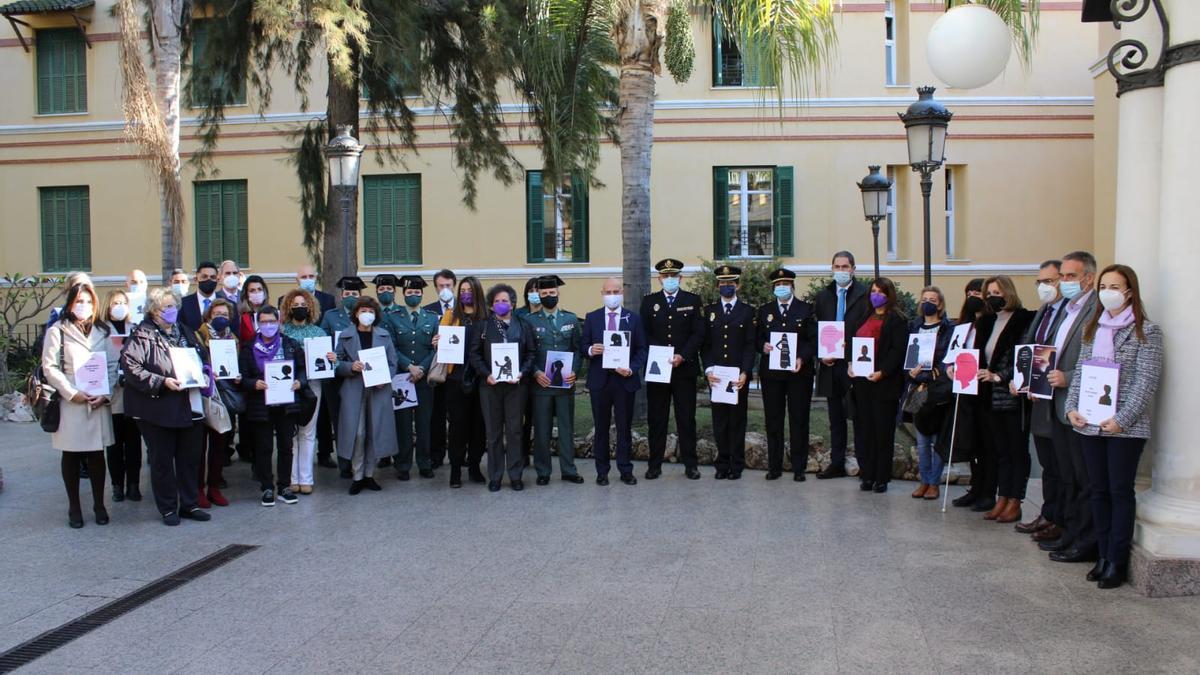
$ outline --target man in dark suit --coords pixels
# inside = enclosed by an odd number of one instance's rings
[[[753,370],[756,353],[756,313],[754,308],[737,298],[737,291],[740,286],[740,268],[723,264],[715,270],[719,296],[717,301],[705,308],[706,324],[702,349],[705,374],[711,386],[720,385],[720,379],[712,372],[715,366],[733,367],[739,369],[739,377],[733,385],[738,392],[738,404],[712,404],[711,409],[713,431],[717,447],[715,479],[740,479],[745,463],[745,436],[747,423],[748,383]]]
[[[785,411],[789,422],[791,463],[795,481],[804,482],[807,465],[811,402],[814,378],[817,330],[814,309],[811,305],[795,297],[795,272],[780,267],[769,275],[775,299],[759,308],[757,319],[758,343],[764,355],[760,358],[759,371],[767,430],[768,452],[767,480],[776,480],[783,475],[783,423]],[[771,370],[770,365],[772,351],[781,347],[789,350],[786,370]],[[778,346],[772,339],[772,333],[796,334],[795,349],[790,351],[790,342],[782,341]]]
[[[840,251],[834,254],[831,267],[834,280],[818,293],[814,302],[817,321],[845,321],[845,336],[852,336],[871,311],[868,299],[868,286],[854,278],[856,267],[853,254],[847,251]],[[844,399],[850,385],[846,362],[838,359],[823,359],[818,369],[818,393],[826,397],[831,437],[831,460],[829,466],[817,474],[817,478],[824,479],[843,477],[847,475],[844,468],[847,443],[847,421]]]
[[[623,308],[623,285],[620,279],[611,277],[604,282],[601,290],[604,306],[587,314],[581,343],[588,346],[587,352],[590,362],[587,377],[594,423],[594,438],[593,445],[597,471],[597,485],[608,485],[609,461],[609,424],[615,414],[617,436],[616,443],[616,460],[622,483],[636,485],[631,458],[632,454],[632,421],[636,392],[641,386],[639,374],[644,366],[647,355],[647,343],[640,316]],[[629,332],[631,337],[629,367],[610,370],[602,369],[602,359],[605,346],[604,334],[606,330]]]
[[[699,373],[698,354],[704,335],[704,317],[701,299],[698,295],[679,289],[683,264],[681,260],[666,258],[655,265],[662,287],[661,291],[647,295],[642,301],[640,315],[644,323],[649,345],[673,346],[671,383],[647,382],[649,463],[645,476],[649,481],[659,478],[664,457],[671,406],[674,404],[678,451],[688,479],[700,479],[696,449],[696,425],[695,418],[697,395],[696,379]]]
[[[198,291],[182,298],[180,313],[180,322],[193,331],[198,330],[203,320],[203,316],[213,301],[218,298],[218,269],[216,264],[210,261],[203,261],[197,265],[195,280]],[[238,326],[236,312],[230,318],[234,326]]]
[[[432,467],[436,469],[443,465],[447,450],[447,420],[445,390],[442,386],[434,386],[433,390],[431,419],[432,429],[430,440],[430,452]],[[424,309],[437,315],[441,319],[445,313],[453,310],[456,299],[457,287],[457,278],[453,270],[443,269],[434,275],[434,288],[438,297],[437,301],[425,305]]]
[[[335,310],[337,306],[337,301],[334,296],[317,288],[317,275],[313,265],[305,264],[298,269],[296,277],[298,287],[312,294],[318,302],[321,314]],[[276,307],[282,306],[283,296],[277,298]]]

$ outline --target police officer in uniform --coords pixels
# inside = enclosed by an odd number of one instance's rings
[[[418,275],[406,275],[399,280],[403,295],[403,309],[385,315],[384,324],[392,335],[397,358],[397,372],[401,374],[407,372],[416,389],[418,406],[395,411],[395,419],[399,453],[395,460],[398,480],[409,481],[413,460],[414,422],[416,427],[416,462],[421,478],[434,478],[430,454],[430,443],[432,408],[432,389],[425,378],[432,365],[435,352],[435,343],[439,322],[438,316],[422,308],[423,290],[428,284]]]
[[[718,384],[720,379],[711,373],[714,365],[739,368],[740,375],[735,385],[739,393],[737,405],[715,404],[711,406],[713,430],[717,447],[716,479],[739,480],[745,464],[744,447],[747,422],[748,385],[756,357],[756,309],[736,298],[740,284],[741,268],[723,264],[715,270],[719,296],[716,302],[705,308],[706,329],[702,349],[705,374],[711,386]]]
[[[556,274],[538,277],[536,288],[540,297],[539,310],[526,316],[525,321],[532,329],[537,348],[534,364],[534,382],[532,398],[533,442],[534,466],[537,473],[536,483],[540,486],[549,484],[552,469],[550,447],[552,422],[557,421],[559,444],[559,464],[562,480],[575,484],[583,483],[574,463],[574,382],[583,357],[582,332],[577,315],[558,307],[559,299],[558,290],[564,283]],[[569,352],[573,355],[570,363],[546,365],[549,351]]]
[[[767,480],[776,480],[782,476],[783,464],[784,415],[786,410],[791,448],[791,461],[795,481],[804,482],[808,456],[809,412],[814,382],[817,328],[814,307],[795,296],[795,272],[780,267],[769,274],[775,299],[759,308],[757,317],[759,350],[763,353],[758,367],[767,430],[768,452],[768,467]],[[776,350],[781,350],[780,366],[786,370],[770,369],[771,353]],[[772,339],[772,333],[796,334],[795,342]]]
[[[338,334],[350,329],[352,324],[349,314],[366,286],[362,279],[357,276],[343,276],[335,285],[340,291],[339,303],[334,310],[322,313],[320,327],[333,338],[335,346]],[[331,422],[332,428],[336,430],[340,404],[340,380],[335,378],[322,381],[322,405],[326,405]],[[352,479],[352,474],[349,460],[338,457],[336,466],[340,469],[340,477],[344,479]],[[329,459],[323,457],[319,459],[319,466],[330,466]]]
[[[646,382],[649,426],[649,460],[645,478],[649,480],[659,479],[665,451],[670,411],[674,403],[679,456],[684,464],[687,478],[693,480],[701,478],[697,465],[695,416],[697,397],[696,379],[699,374],[698,355],[704,338],[705,322],[701,299],[698,295],[679,289],[683,262],[677,259],[667,258],[655,264],[663,290],[647,295],[642,301],[640,315],[644,322],[649,345],[670,346],[675,349],[670,383]]]
[[[403,312],[404,308],[395,302],[396,289],[402,285],[397,275],[386,273],[375,275],[372,281],[376,288],[376,296],[382,308],[384,316],[379,317],[378,323],[384,326],[386,317],[391,314]]]

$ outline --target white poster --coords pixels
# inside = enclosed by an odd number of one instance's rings
[[[875,372],[875,339],[868,337],[853,337],[852,342],[852,357],[850,368],[854,377],[865,378]]]
[[[737,367],[715,366],[712,370],[712,374],[719,378],[718,384],[710,385],[711,404],[738,404],[739,390],[735,387],[740,375],[740,371]]]
[[[931,370],[933,363],[936,348],[937,332],[919,332],[909,335],[904,364],[904,370],[911,370],[919,365],[924,370]]]
[[[1118,396],[1119,366],[1109,361],[1089,360],[1081,365],[1079,400],[1079,411],[1090,425],[1098,425],[1114,417],[1117,410],[1116,404]]]
[[[334,377],[336,364],[328,359],[329,353],[333,351],[333,342],[331,337],[327,336],[312,338],[305,338],[304,345],[307,377],[311,380],[329,379]]]
[[[111,389],[108,374],[108,367],[107,356],[105,352],[92,352],[86,361],[75,368],[74,379],[75,387],[89,397],[111,396]]]
[[[548,351],[543,371],[550,382],[549,388],[571,389],[573,385],[568,383],[568,379],[573,375],[574,353],[561,351]]]
[[[979,350],[971,349],[959,349],[955,354],[952,366],[954,367],[952,393],[956,394],[977,395],[979,386],[977,377],[979,370]]]
[[[951,336],[951,340],[944,361],[945,364],[953,364],[957,351],[963,349],[969,349],[973,347],[973,340],[970,339],[970,334],[972,327],[971,323],[955,325]]]
[[[514,383],[520,381],[520,370],[519,347],[518,343],[492,343],[491,348],[491,374],[496,382],[505,382]]]
[[[439,326],[438,331],[439,339],[436,356],[438,363],[460,365],[465,363],[466,331],[465,326]]]
[[[674,367],[672,360],[675,353],[673,346],[651,345],[648,351],[648,359],[645,377],[645,382],[662,383],[670,383]]]
[[[172,362],[175,377],[181,384],[183,388],[202,388],[205,384],[205,378],[200,357],[196,350],[191,348],[170,348],[169,352]]]
[[[132,326],[141,323],[144,318],[144,308],[146,301],[146,295],[143,293],[127,293],[127,297],[129,305],[129,316],[128,320]]]
[[[630,368],[630,357],[631,333],[627,331],[611,331],[605,330],[603,334],[603,343],[604,350],[602,360],[602,369]]]
[[[393,410],[401,410],[416,407],[418,403],[416,388],[409,373],[396,374],[392,379],[392,388]]]
[[[295,402],[295,393],[292,388],[296,375],[293,361],[289,360],[265,362],[263,376],[268,388],[265,393],[265,403],[269,406],[290,404]]]
[[[240,374],[239,369],[237,340],[231,339],[214,339],[209,341],[209,348],[211,364],[214,375],[217,380],[227,380],[236,379]]]
[[[1029,392],[1029,388],[1032,377],[1035,345],[1030,344],[1016,346],[1014,352],[1014,366],[1012,384],[1018,394],[1025,394]]]
[[[797,358],[798,334],[789,332],[771,332],[769,338],[772,349],[769,353],[769,370],[792,371],[796,370]]]
[[[375,347],[368,349],[359,350],[358,360],[364,364],[362,374],[364,386],[370,387],[388,384],[391,382],[391,375],[386,356],[386,351],[384,347]]]
[[[818,321],[818,359],[845,359],[845,323],[841,321]]]

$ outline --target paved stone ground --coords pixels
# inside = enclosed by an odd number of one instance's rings
[[[163,527],[150,501],[110,505],[112,524],[69,530],[56,453],[35,425],[0,424],[0,460],[7,482],[0,501],[0,651],[16,645],[230,543],[258,544],[261,548],[34,662],[20,672],[168,673],[449,672],[1058,672],[1198,672],[1200,598],[1149,600],[1126,588],[1102,592],[1082,579],[1087,566],[1052,564],[1022,536],[957,509],[943,516],[934,504],[908,498],[912,484],[897,482],[886,496],[860,493],[854,480],[766,483],[757,471],[738,482],[686,481],[679,466],[669,466],[663,479],[634,486],[562,483],[492,494],[475,484],[450,491],[443,470],[436,481],[384,482],[384,492],[350,497],[335,472],[318,468],[317,492],[296,505],[260,508],[245,463],[228,469],[233,506],[215,509],[213,522]]]

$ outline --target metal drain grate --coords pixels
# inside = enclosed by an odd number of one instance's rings
[[[187,565],[101,607],[0,654],[0,673],[8,673],[29,663],[108,623],[133,610],[254,550],[258,546],[234,544]]]

